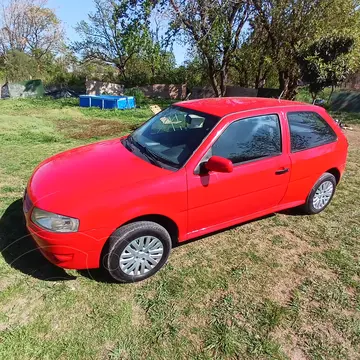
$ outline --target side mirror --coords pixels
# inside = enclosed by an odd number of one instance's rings
[[[211,171],[225,173],[231,173],[233,170],[233,163],[228,159],[218,156],[212,156],[205,164],[205,168],[207,171]]]

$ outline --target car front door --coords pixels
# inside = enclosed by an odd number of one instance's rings
[[[220,133],[211,140],[202,158],[198,159],[198,164],[204,163],[210,157],[215,155],[230,159],[233,164],[233,172],[229,173],[203,172],[200,167],[190,161],[187,167],[188,189],[188,239],[205,233],[229,226],[237,222],[245,221],[278,205],[284,196],[288,185],[291,170],[291,166],[288,149],[283,146],[286,142],[286,135],[283,129],[283,120],[278,113],[273,113],[239,119],[234,116],[234,121],[230,121],[220,130],[215,132]]]

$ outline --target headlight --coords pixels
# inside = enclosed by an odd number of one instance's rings
[[[73,232],[77,232],[79,227],[79,220],[74,218],[69,217],[56,214],[39,209],[35,207],[31,215],[31,219],[34,223],[42,228],[55,232],[66,233]]]

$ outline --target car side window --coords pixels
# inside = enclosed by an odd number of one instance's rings
[[[239,120],[229,125],[212,147],[212,155],[220,156],[229,159],[235,164],[237,164],[249,161],[281,154],[282,150],[280,123],[278,115],[265,115]]]
[[[314,112],[292,112],[287,114],[290,129],[291,145],[291,151],[295,152],[308,149],[336,141],[337,137],[334,131],[326,121],[318,114]]]

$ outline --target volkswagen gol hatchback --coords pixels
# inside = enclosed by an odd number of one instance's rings
[[[300,206],[309,214],[316,214],[325,209],[331,200],[345,168],[348,144],[346,138],[334,120],[322,108],[295,102],[254,98],[222,98],[197,100],[177,103],[156,115],[129,136],[103,141],[64,152],[46,160],[36,168],[28,184],[24,200],[24,209],[28,229],[41,251],[49,261],[63,268],[76,269],[98,268],[103,264],[113,278],[122,282],[140,281],[156,273],[166,262],[173,245],[277,211]]]

